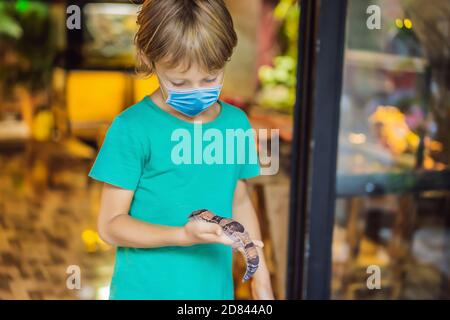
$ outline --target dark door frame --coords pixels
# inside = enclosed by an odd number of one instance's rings
[[[334,219],[337,147],[338,143],[340,105],[347,0],[300,0],[301,13],[299,27],[299,53],[297,77],[297,93],[294,117],[294,138],[292,148],[292,161],[290,207],[288,261],[286,299],[329,299],[331,278],[331,250]]]

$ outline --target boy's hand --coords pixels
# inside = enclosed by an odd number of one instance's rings
[[[233,245],[233,241],[223,232],[222,227],[217,224],[207,222],[199,221],[190,221],[182,227],[182,237],[181,244],[187,246],[202,243],[221,243],[227,245]]]
[[[254,275],[251,284],[251,289],[252,295],[254,300],[274,300],[274,296],[271,284],[270,275],[268,270],[265,265],[260,265],[260,266]]]
[[[252,295],[254,300],[274,300],[274,296],[272,287],[271,282],[270,273],[267,266],[263,250],[261,248],[257,248],[260,258],[260,264],[258,269],[253,276],[251,284],[251,289]]]
[[[257,270],[253,276],[251,282],[251,289],[252,295],[254,300],[274,300],[274,296],[271,284],[270,274],[268,269],[266,265],[264,254],[262,250],[264,245],[262,241],[258,240],[252,240],[257,247],[260,259],[260,264]],[[243,248],[238,246],[237,250],[243,253]]]

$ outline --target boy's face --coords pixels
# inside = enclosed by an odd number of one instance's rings
[[[193,64],[187,71],[181,66],[174,68],[168,68],[161,64],[155,63],[156,73],[160,80],[164,94],[167,96],[167,89],[175,89],[173,90],[182,89],[190,89],[206,87],[214,87],[222,84],[224,75],[224,69],[209,73],[201,70],[198,66]]]

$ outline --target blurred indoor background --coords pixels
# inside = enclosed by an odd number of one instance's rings
[[[109,125],[116,115],[157,88],[156,78],[142,79],[134,71],[133,37],[136,27],[137,1],[4,0],[0,2],[0,299],[106,299],[114,262],[114,249],[101,241],[96,231],[101,185],[89,179],[87,174]],[[450,299],[450,93],[450,1],[348,0],[344,63],[338,142],[336,198],[332,250],[331,299]],[[297,83],[298,41],[301,7],[296,0],[225,0],[233,16],[239,40],[234,56],[227,68],[222,99],[246,110],[254,128],[279,129],[280,149],[280,169],[276,175],[258,177],[251,180],[251,194],[259,216],[275,293],[278,299],[285,299],[289,222],[290,181],[294,113],[296,93],[303,84]],[[239,282],[245,262],[237,256],[235,270],[236,299],[251,299],[249,285]],[[380,266],[383,277],[381,290],[370,291],[366,288],[367,268],[370,264]],[[67,268],[73,264],[81,267],[83,288],[73,291],[66,287]],[[382,27],[379,31],[366,28],[367,7],[374,4],[381,8]],[[81,9],[81,29],[69,29],[66,23],[71,14],[65,11],[74,3]]]

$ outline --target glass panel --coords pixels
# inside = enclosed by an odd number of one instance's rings
[[[337,194],[333,246],[332,298],[355,299],[387,298],[392,299],[450,299],[449,279],[450,249],[450,180],[449,176],[450,148],[450,67],[450,2],[443,0],[428,2],[416,0],[371,1],[349,0],[348,5],[346,43],[337,166]]]

